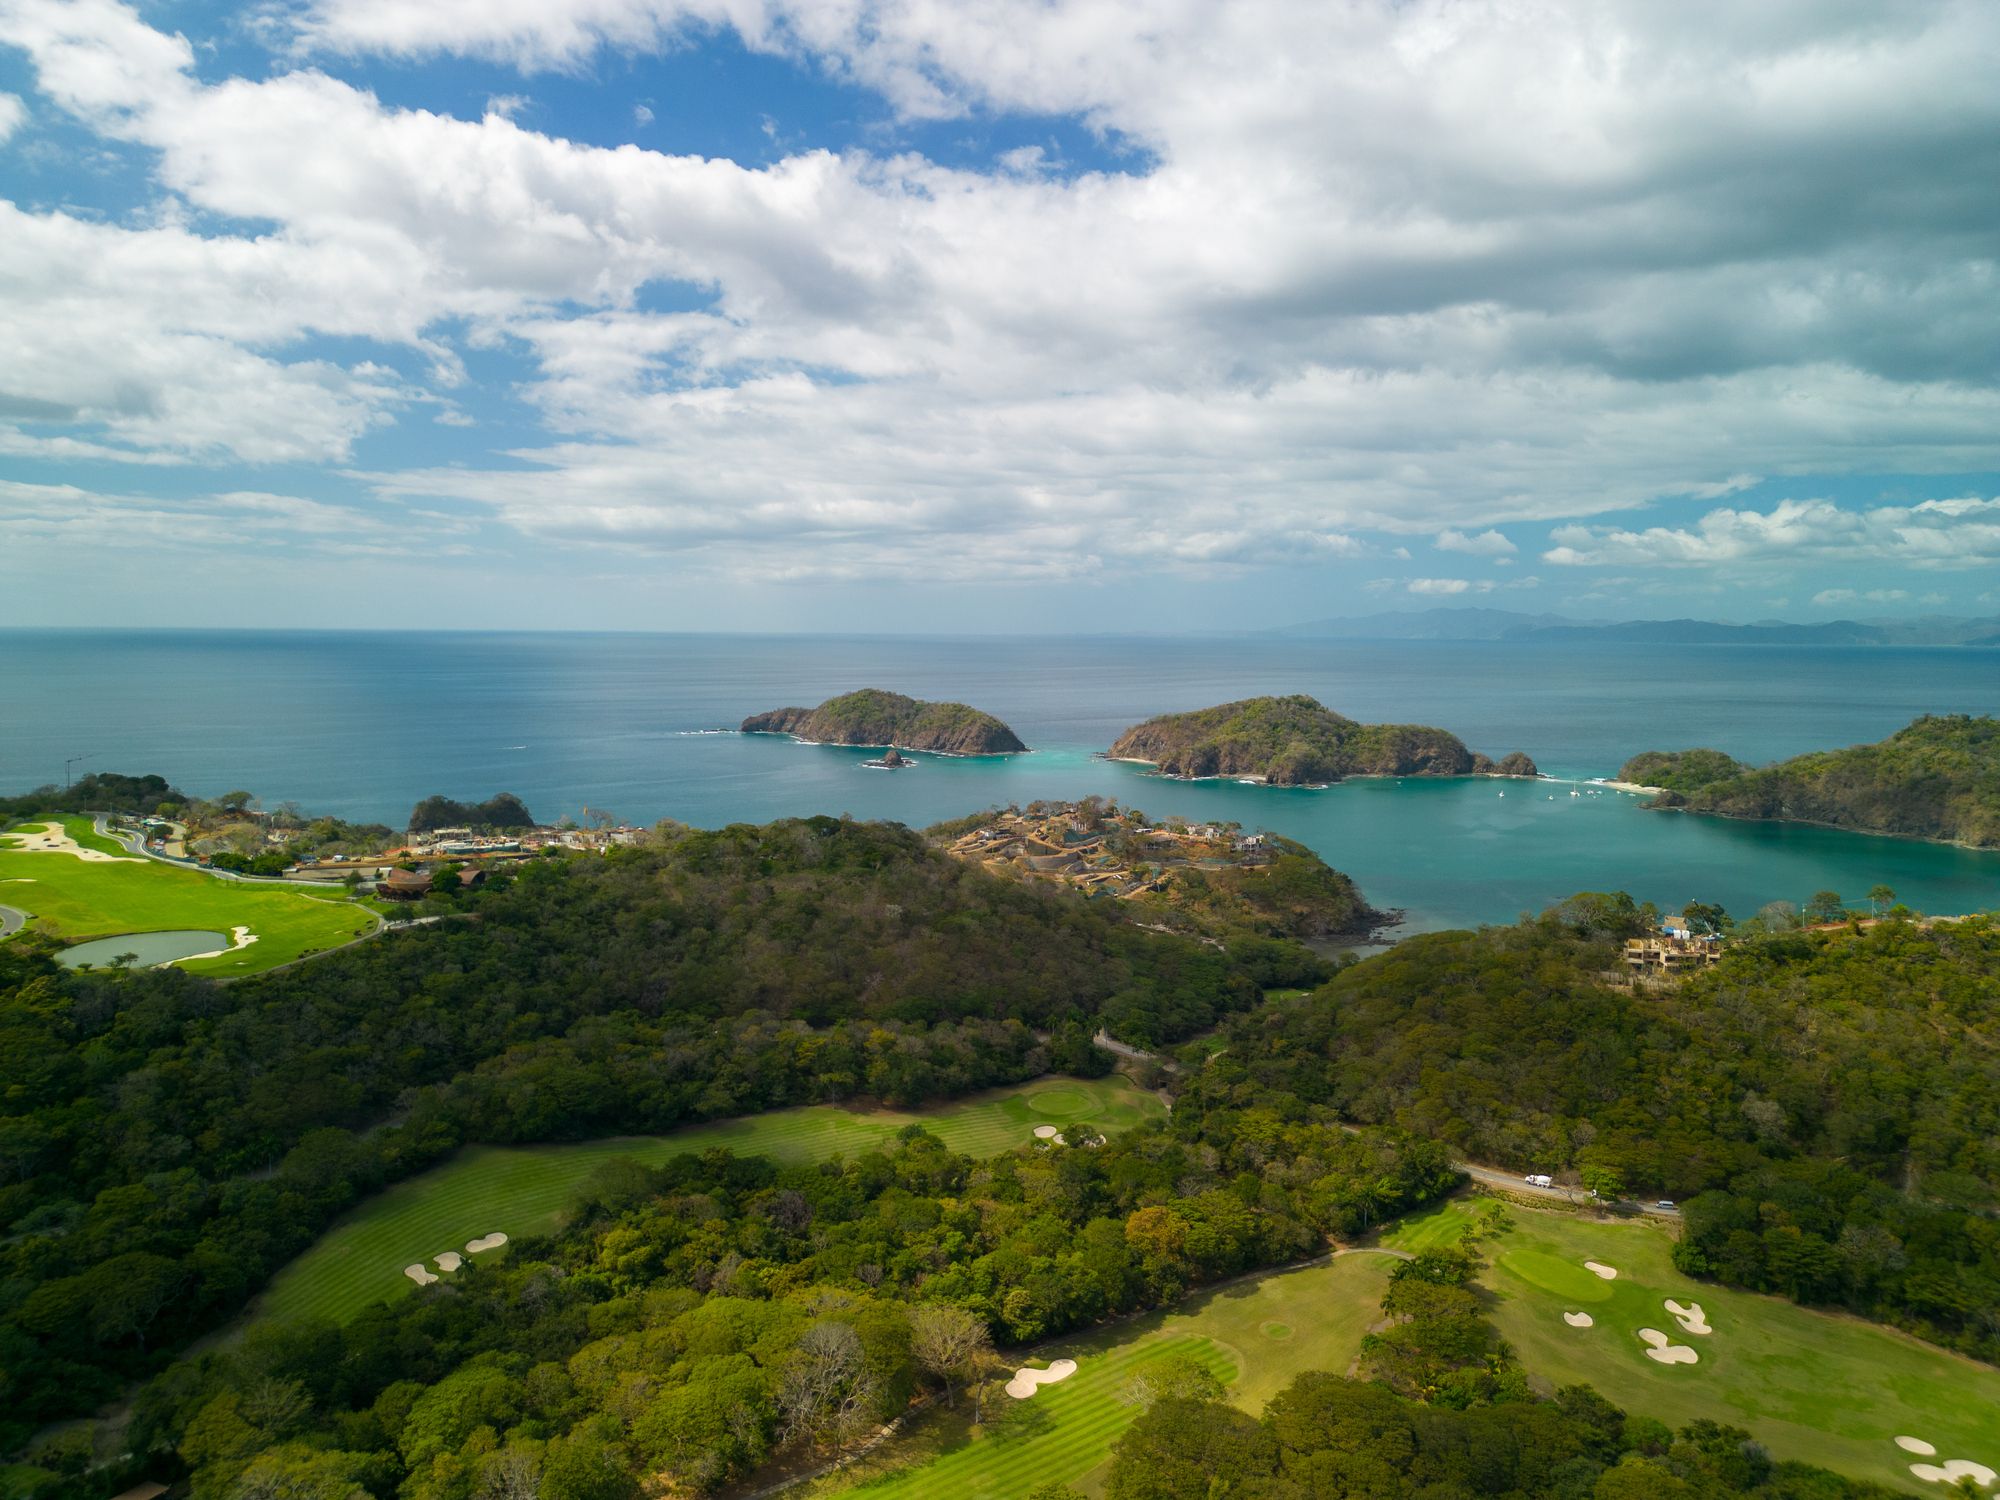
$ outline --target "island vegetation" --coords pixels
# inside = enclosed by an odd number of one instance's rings
[[[1254,698],[1189,712],[1161,715],[1125,731],[1108,751],[1110,757],[1148,763],[1164,775],[1183,777],[1238,777],[1280,786],[1323,785],[1354,776],[1458,776],[1482,774],[1533,777],[1539,772],[1528,756],[1516,751],[1497,762],[1469,750],[1454,734],[1429,726],[1360,723],[1326,708],[1308,695]]]
[[[1028,748],[1006,724],[990,714],[961,703],[925,701],[878,689],[864,689],[827,700],[816,708],[787,707],[752,715],[741,723],[742,733],[781,734],[816,743],[873,748],[891,747],[953,755],[993,755],[1022,752]]]
[[[1924,716],[1881,743],[1807,754],[1762,769],[1744,766],[1715,751],[1652,752],[1628,762],[1620,778],[1665,789],[1651,806],[1747,819],[1804,822],[1868,833],[1907,836],[1979,847],[2000,847],[2000,719],[1962,715]]]
[[[463,828],[475,833],[520,832],[537,826],[535,819],[518,796],[503,791],[479,803],[465,803],[440,795],[429,796],[414,806],[407,827],[411,833],[423,833],[445,828]]]

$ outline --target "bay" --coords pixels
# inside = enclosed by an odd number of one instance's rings
[[[1163,815],[1236,820],[1298,838],[1357,879],[1372,902],[1409,911],[1407,930],[1508,920],[1581,889],[1624,889],[1664,905],[1712,899],[1739,913],[1830,887],[1857,901],[1879,882],[1924,911],[1954,913],[2000,905],[2000,855],[1908,841],[1643,812],[1632,797],[1580,787],[1482,781],[1356,781],[1318,791],[1168,781],[1092,757],[1129,724],[1155,713],[1269,692],[1304,692],[1355,718],[1435,723],[1494,756],[1520,748],[1558,778],[1608,776],[1637,749],[1709,745],[1754,762],[1885,737],[1922,712],[1994,713],[2000,694],[2000,653],[1955,648],[1649,647],[1597,642],[1321,642],[1250,639],[850,636],[0,630],[0,790],[60,781],[66,756],[89,755],[75,770],[156,771],[199,795],[247,787],[263,799],[398,825],[419,796],[517,793],[544,819],[597,807],[641,823],[667,816],[703,826],[825,811],[922,825],[990,805],[1099,793]],[[749,713],[868,686],[970,702],[1009,721],[1036,753],[993,761],[925,758],[907,773],[864,769],[867,753],[726,732]]]

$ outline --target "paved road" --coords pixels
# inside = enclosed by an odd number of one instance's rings
[[[0,905],[0,938],[10,937],[24,926],[28,918],[27,914],[7,906]]]

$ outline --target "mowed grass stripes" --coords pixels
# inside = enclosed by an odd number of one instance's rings
[[[441,1251],[464,1253],[467,1242],[498,1230],[516,1238],[554,1229],[578,1185],[604,1163],[621,1158],[652,1164],[718,1147],[793,1163],[853,1155],[878,1148],[909,1124],[922,1124],[958,1152],[985,1157],[1031,1142],[1035,1125],[1087,1123],[1111,1134],[1165,1115],[1163,1103],[1119,1077],[1090,1081],[1051,1077],[917,1112],[808,1106],[688,1128],[671,1134],[523,1148],[469,1147],[446,1164],[374,1196],[278,1274],[251,1312],[258,1317],[348,1319],[372,1302],[405,1293],[413,1286],[403,1267],[432,1262]]]
[[[1069,1356],[1078,1360],[1077,1374],[1018,1403],[1001,1393],[991,1399],[1010,1404],[982,1437],[965,1442],[923,1466],[859,1483],[847,1492],[871,1500],[930,1500],[944,1495],[968,1500],[1018,1500],[1039,1486],[1055,1482],[1074,1483],[1104,1462],[1113,1444],[1140,1412],[1127,1396],[1128,1385],[1147,1365],[1176,1354],[1200,1362],[1227,1385],[1239,1373],[1232,1355],[1209,1338],[1188,1334],[1156,1333],[1105,1351],[1090,1339],[1073,1348],[1051,1346],[1037,1352],[1036,1365]]]

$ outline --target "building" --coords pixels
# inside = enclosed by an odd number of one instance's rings
[[[1681,928],[1658,931],[1645,937],[1628,939],[1625,945],[1625,959],[1628,971],[1635,973],[1667,974],[1689,972],[1717,963],[1721,953],[1721,942],[1713,935],[1698,935]]]
[[[433,881],[429,871],[414,871],[397,868],[391,870],[377,884],[377,894],[385,899],[396,900],[417,900],[431,892]]]

